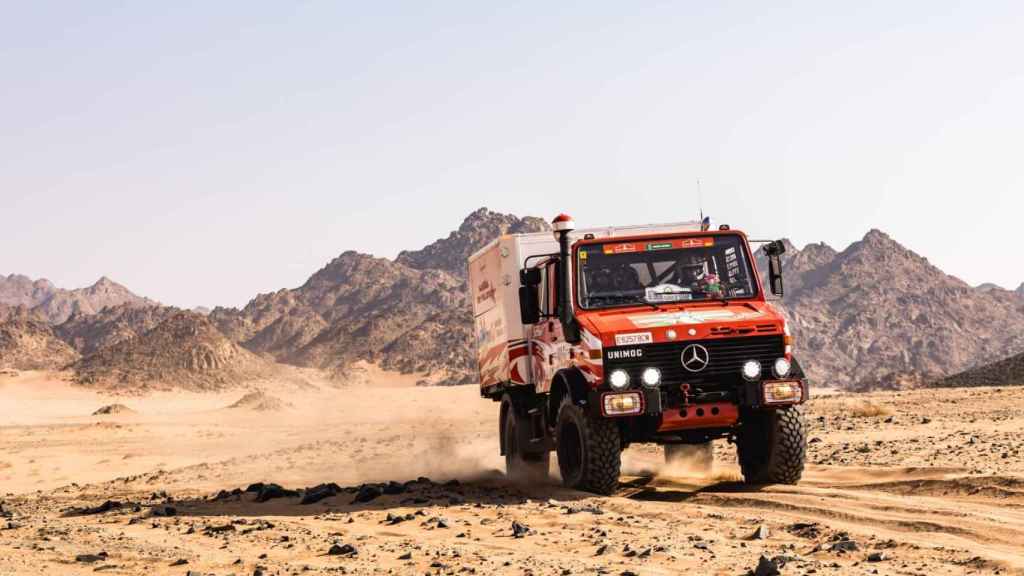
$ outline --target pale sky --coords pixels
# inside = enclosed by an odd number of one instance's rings
[[[695,180],[702,180],[704,212],[758,237],[790,237],[799,245],[822,240],[840,250],[874,226],[971,284],[991,281],[1013,289],[1024,280],[1020,218],[1024,205],[1024,2],[793,2],[771,9],[763,2],[406,2],[39,2],[3,2],[0,21],[0,272],[49,278],[62,287],[81,287],[106,274],[140,294],[179,306],[243,305],[257,293],[295,286],[347,248],[388,257],[446,235],[475,207],[547,217],[566,211],[582,226],[688,220],[698,209]]]

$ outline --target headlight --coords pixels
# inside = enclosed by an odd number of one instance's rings
[[[781,381],[777,382],[771,382],[764,384],[763,393],[764,402],[768,405],[789,404],[799,403],[803,401],[803,390],[800,384],[794,381]]]
[[[789,375],[791,368],[791,363],[785,358],[779,358],[774,361],[773,369],[775,376],[779,378],[783,378]]]
[[[657,387],[661,382],[661,373],[659,369],[653,367],[649,367],[643,371],[642,376],[643,385],[650,387]]]
[[[638,414],[643,413],[643,400],[640,392],[635,392],[615,393],[608,393],[603,396],[603,414],[606,416],[618,416]]]
[[[761,374],[761,365],[759,361],[753,360],[749,360],[742,365],[742,373],[745,380],[754,381],[758,380]]]
[[[626,388],[629,384],[629,375],[624,369],[616,369],[610,373],[608,381],[611,387],[616,390],[621,390]]]

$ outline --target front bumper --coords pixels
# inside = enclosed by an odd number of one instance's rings
[[[682,402],[675,402],[670,407],[665,401],[666,391],[660,388],[644,388],[613,392],[608,389],[591,391],[588,403],[595,416],[612,418],[653,417],[659,421],[658,431],[703,428],[728,428],[738,423],[740,412],[746,410],[769,410],[805,403],[809,397],[809,383],[803,378],[786,379],[746,382],[728,393],[718,391],[702,396],[688,397]],[[641,399],[633,412],[616,414],[606,412],[605,407],[609,405],[609,398],[619,394],[640,395]],[[778,390],[789,390],[789,397],[778,395]],[[776,389],[776,395],[771,392],[772,388]]]

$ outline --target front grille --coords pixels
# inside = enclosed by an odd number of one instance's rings
[[[606,374],[619,367],[628,371],[632,383],[639,383],[643,369],[653,366],[661,370],[663,383],[671,385],[683,383],[715,385],[731,385],[742,381],[741,368],[744,362],[753,359],[761,363],[763,377],[770,377],[773,361],[784,354],[783,335],[774,335],[688,341],[608,348],[604,350],[604,369]],[[704,370],[695,373],[684,369],[681,360],[682,350],[692,344],[701,344],[708,350],[709,362]],[[609,358],[609,354],[614,355],[623,351],[640,349],[640,357]]]

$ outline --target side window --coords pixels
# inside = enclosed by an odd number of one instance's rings
[[[537,286],[538,294],[538,300],[541,316],[547,314],[548,304],[548,294],[549,290],[548,285],[548,280],[547,267],[538,267],[541,277],[541,283]]]
[[[545,314],[553,315],[557,315],[559,276],[558,272],[559,268],[557,260],[546,264],[544,276],[546,280],[544,297],[544,304],[543,309]]]

